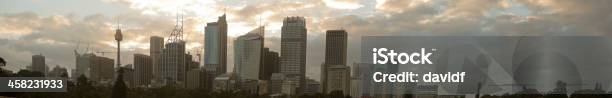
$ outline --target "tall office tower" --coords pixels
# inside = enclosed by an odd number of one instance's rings
[[[164,39],[163,37],[155,36],[151,36],[150,39],[150,57],[151,61],[152,69],[153,78],[156,79],[161,79],[161,72],[156,72],[160,69],[157,68],[160,67],[161,55],[162,50],[164,46]]]
[[[162,84],[176,84],[182,82],[184,78],[185,66],[186,59],[185,48],[185,42],[183,41],[179,41],[177,42],[167,43],[164,49],[162,49],[161,58],[161,62],[158,71],[161,75],[161,79]]]
[[[111,83],[114,79],[115,72],[114,65],[115,65],[114,60],[106,57],[102,57],[94,55],[90,56],[92,57],[89,57],[90,70],[91,78],[89,78],[93,81],[97,81],[99,83]]]
[[[281,63],[281,68],[280,72],[286,75],[288,79],[293,79],[298,82],[300,88],[297,93],[301,95],[301,89],[305,88],[306,84],[305,77],[306,57],[307,31],[305,22],[305,18],[301,17],[286,17],[283,21],[283,25],[281,31],[281,58],[280,65]]]
[[[243,35],[238,37],[234,42],[234,49],[235,73],[237,76],[241,88],[246,91],[250,93],[257,93],[257,88],[259,77],[260,71],[260,67],[262,63],[262,56],[264,41],[264,27],[259,27]]]
[[[347,32],[344,30],[327,30],[326,35],[325,60],[323,65],[322,63],[321,70],[322,68],[321,73],[322,73],[321,78],[323,89],[321,90],[325,93],[330,92],[327,90],[328,86],[326,80],[328,75],[327,74],[328,67],[331,65],[346,65],[347,45]],[[345,94],[347,93],[346,91]]]
[[[261,72],[259,76],[261,80],[270,80],[271,75],[274,73],[279,73],[279,60],[280,58],[278,53],[273,51],[269,50],[269,48],[264,48],[262,53],[263,57],[261,66],[260,67],[260,72]]]
[[[205,45],[204,55],[204,65],[208,71],[212,72],[216,75],[218,75],[226,73],[227,67],[226,62],[227,64],[226,58],[227,60],[227,28],[226,15],[224,14],[218,18],[218,21],[216,22],[207,23],[207,25],[205,28],[205,37],[204,41]]]
[[[263,35],[262,35],[264,28],[260,27],[244,35],[238,37],[234,42],[234,54],[235,54],[234,58],[235,69],[235,73],[238,77],[236,78],[241,79],[245,79],[258,80],[260,71],[259,68],[262,60],[263,42]]]
[[[37,55],[33,55],[32,58],[32,62],[31,69],[29,70],[33,71],[42,72],[40,73],[46,74],[47,72],[45,60],[45,57],[41,54]]]
[[[146,55],[142,54],[134,54],[133,57],[134,68],[135,74],[135,78],[136,76],[135,82],[133,85],[133,87],[146,87],[150,84],[152,79],[153,79],[153,69],[152,60],[151,56]]]
[[[332,65],[346,65],[347,47],[347,32],[344,30],[328,30],[326,33],[326,43],[325,60],[325,64]]]

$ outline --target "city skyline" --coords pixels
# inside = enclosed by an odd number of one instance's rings
[[[324,31],[330,29],[344,29],[350,32],[348,42],[349,54],[360,50],[350,50],[359,47],[359,37],[366,35],[461,35],[465,34],[502,35],[535,35],[548,34],[573,35],[604,35],[610,32],[609,26],[610,2],[592,1],[587,2],[538,0],[538,1],[509,0],[491,1],[468,0],[452,2],[448,1],[438,1],[418,0],[410,2],[403,1],[383,0],[376,2],[365,2],[356,0],[336,1],[332,0],[283,1],[249,1],[245,2],[233,1],[220,2],[214,1],[179,1],[169,2],[165,1],[109,0],[64,0],[79,5],[67,4],[61,4],[56,1],[38,1],[20,0],[18,1],[1,1],[0,34],[7,35],[0,37],[0,54],[8,63],[6,68],[13,70],[22,69],[31,63],[30,59],[32,55],[41,54],[45,56],[47,65],[58,65],[74,70],[74,57],[72,52],[79,43],[79,52],[87,51],[86,46],[90,46],[90,52],[103,57],[116,58],[114,54],[101,54],[95,52],[113,52],[117,46],[112,38],[113,31],[117,24],[121,24],[125,37],[122,46],[121,60],[123,64],[132,64],[133,58],[131,54],[137,53],[148,54],[149,36],[157,35],[167,38],[167,33],[173,25],[177,8],[181,7],[182,13],[186,13],[186,37],[188,50],[199,50],[203,45],[203,30],[205,23],[215,21],[215,18],[223,13],[228,13],[228,69],[233,69],[233,53],[232,40],[260,24],[266,25],[269,37],[266,37],[266,46],[275,51],[280,52],[280,28],[283,18],[289,16],[305,16],[309,34],[307,41],[309,47],[306,64],[307,70],[320,70],[320,65],[323,61],[323,49]],[[358,60],[359,55],[348,54],[347,62],[351,63]],[[319,72],[306,72],[307,77],[318,79]],[[488,6],[470,6],[474,4],[482,4]],[[279,2],[271,6],[270,2]],[[35,7],[22,7],[27,5]]]

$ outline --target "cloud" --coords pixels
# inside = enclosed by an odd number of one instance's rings
[[[132,53],[139,53],[148,54],[149,36],[154,35],[166,37],[175,24],[174,19],[166,16],[154,16],[139,14],[127,13],[114,16],[107,16],[99,14],[91,15],[87,15],[81,18],[76,18],[71,14],[44,16],[29,12],[22,13],[11,13],[0,16],[0,25],[2,25],[0,32],[13,35],[6,37],[0,38],[0,46],[4,50],[0,54],[6,59],[13,63],[9,64],[15,66],[13,70],[23,68],[31,62],[29,56],[36,54],[42,54],[47,57],[47,65],[59,65],[69,68],[74,68],[74,56],[72,51],[80,43],[79,52],[84,52],[89,45],[89,51],[93,53],[98,52],[114,52],[116,48],[116,43],[113,36],[117,25],[117,21],[120,21],[123,32],[124,38],[122,46],[122,60],[124,64],[131,63]],[[188,17],[185,21],[185,38],[188,42],[188,47],[194,48],[201,45],[203,34],[196,29],[197,24],[202,24],[196,19]],[[107,54],[96,54],[111,58],[115,58],[114,54],[105,53]]]
[[[424,36],[485,35],[519,36],[528,35],[606,35],[612,31],[610,27],[612,23],[612,2],[605,0],[590,0],[586,1],[568,0],[401,0],[376,0],[376,2],[363,2],[359,0],[315,0],[293,1],[280,0],[262,1],[229,1],[187,0],[170,1],[166,0],[103,0],[109,3],[118,3],[130,9],[116,15],[110,16],[102,14],[85,15],[61,14],[42,16],[32,12],[11,13],[3,14],[0,18],[0,37],[0,55],[17,65],[26,65],[30,63],[30,55],[43,53],[52,64],[73,67],[74,58],[71,52],[80,41],[81,52],[88,42],[93,51],[114,51],[116,44],[113,39],[114,30],[117,22],[121,23],[126,38],[122,47],[127,51],[123,52],[122,61],[131,62],[131,53],[148,53],[148,37],[154,35],[166,37],[175,24],[175,17],[177,9],[185,15],[185,36],[192,51],[201,50],[204,36],[202,32],[206,22],[215,22],[218,16],[227,13],[229,20],[228,57],[228,64],[233,64],[232,53],[233,37],[243,34],[260,25],[266,25],[266,46],[275,51],[280,51],[280,29],[283,19],[288,16],[303,16],[307,19],[308,37],[307,75],[314,79],[318,79],[318,72],[323,56],[325,31],[333,29],[345,29],[349,34],[349,61],[349,65],[359,60],[360,39],[363,36],[398,35]],[[104,55],[113,58],[113,54]]]
[[[612,11],[608,10],[612,8],[612,6],[609,6],[612,2],[605,0],[574,1],[572,0],[519,0],[519,2],[523,3],[529,7],[532,10],[540,17],[539,19],[550,21],[554,21],[568,28],[575,28],[575,30],[579,30],[580,33],[600,35],[603,34],[609,34],[612,28],[609,28],[612,23]]]
[[[32,28],[37,28],[41,26],[41,23],[37,21],[40,20],[38,16],[36,16],[36,14],[29,12],[25,12],[23,13],[8,15],[3,15],[3,16],[0,20],[0,32],[3,36],[1,38],[7,39],[12,38],[19,37],[30,34],[35,30]]]
[[[331,7],[329,8],[344,9],[355,9],[363,7],[365,5],[360,4],[359,0],[323,0],[326,6]]]
[[[411,9],[420,7],[432,4],[433,3],[429,0],[376,0],[376,3],[375,8],[378,10],[386,12],[393,12],[400,13],[406,11],[404,10],[409,10]]]

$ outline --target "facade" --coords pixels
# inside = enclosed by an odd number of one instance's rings
[[[32,62],[31,69],[29,70],[33,71],[42,72],[40,73],[46,74],[47,72],[46,64],[45,61],[45,57],[41,54],[37,55],[33,55],[32,58]]]
[[[226,73],[227,67],[226,62],[227,64],[227,25],[226,18],[225,14],[218,18],[218,21],[216,22],[207,23],[207,25],[205,28],[205,37],[204,41],[205,45],[204,53],[204,57],[202,61],[204,61],[204,65],[209,72],[215,73],[215,75],[218,75]]]
[[[185,71],[186,54],[185,53],[185,42],[183,41],[177,41],[179,42],[168,43],[166,44],[164,49],[162,49],[161,57],[161,62],[158,71],[161,75],[160,76],[161,80],[160,80],[162,85],[172,84],[176,84],[182,87],[181,85],[183,84]]]
[[[350,92],[350,96],[355,97],[361,97],[362,95],[361,88],[362,90],[361,85],[361,79],[359,78],[353,77],[352,79],[351,77],[351,81],[350,84],[351,82],[350,86],[351,84],[350,89],[351,87]]]
[[[268,89],[269,85],[268,87],[268,81],[266,80],[259,80],[258,85],[258,95],[264,95],[269,94],[268,91],[269,91]]]
[[[153,63],[151,56],[149,56],[142,54],[134,54],[133,57],[134,57],[133,61],[134,65],[135,77],[135,81],[134,86],[137,87],[148,87],[150,84],[153,78],[153,68],[152,61]]]
[[[91,76],[90,79],[99,83],[112,83],[113,79],[114,81],[115,70],[114,66],[115,64],[114,60],[106,57],[102,57],[94,55],[93,54],[90,58],[89,56],[90,68],[91,66],[90,71]]]
[[[282,90],[282,84],[285,79],[285,75],[281,73],[273,73],[271,76],[270,82],[269,80],[268,83],[268,93],[271,94],[280,94]]]
[[[307,82],[306,91],[305,89],[304,93],[308,93],[313,94],[320,93],[321,89],[320,87],[321,85],[319,82],[309,78],[308,80],[307,78],[306,84]]]
[[[283,25],[281,31],[281,52],[280,69],[280,73],[286,74],[289,79],[294,79],[299,83],[298,87],[305,87],[306,57],[307,32],[305,22],[305,18],[301,17],[288,17],[283,20]]]
[[[237,86],[238,89],[245,92],[249,94],[256,94],[260,93],[258,92],[259,86],[258,88],[259,84],[259,80],[245,79],[237,81],[240,83]]]
[[[362,90],[362,79],[363,75],[361,71],[362,70],[361,67],[362,66],[361,63],[354,63],[352,67],[351,66],[352,70],[351,75],[352,73],[351,80],[351,85],[350,96],[355,97],[361,97],[363,93]]]
[[[259,70],[260,70],[260,75],[259,75],[261,80],[270,80],[271,75],[274,73],[279,73],[280,68],[279,67],[279,60],[280,58],[278,52],[275,52],[268,49],[270,48],[264,48],[262,53],[263,53],[263,60]]]
[[[348,95],[350,91],[350,80],[351,82],[350,73],[350,69],[348,66],[344,65],[330,65],[327,67],[327,71],[326,82],[327,86],[325,89],[328,91],[324,93],[329,93],[333,91],[342,91],[344,95],[345,94]]]
[[[209,73],[203,68],[199,68],[200,72],[199,84],[199,88],[208,89],[212,89],[212,87],[214,79],[214,74]]]
[[[152,71],[153,79],[155,79],[160,80],[162,75],[161,74],[159,67],[162,65],[160,65],[161,61],[161,56],[162,50],[164,47],[164,38],[157,36],[151,36],[150,39],[150,57],[151,61],[150,63],[152,67]]]
[[[326,39],[325,56],[325,60],[321,67],[321,75],[322,73],[321,79],[323,88],[322,91],[326,93],[328,93],[329,92],[327,82],[327,71],[329,66],[332,65],[346,65],[347,47],[347,32],[344,30],[328,30],[326,33]]]
[[[235,73],[237,76],[239,83],[241,89],[249,93],[256,94],[258,89],[260,74],[260,69],[262,62],[263,57],[262,53],[263,53],[264,38],[263,32],[264,34],[264,27],[259,27],[243,35],[238,37],[234,42],[234,49]]]
[[[236,83],[235,76],[231,73],[227,73],[218,76],[214,79],[213,86],[213,90],[215,91],[230,90],[234,89],[234,87]]]
[[[240,80],[259,80],[260,68],[260,67],[262,63],[262,54],[264,41],[262,33],[263,35],[264,27],[260,27],[244,35],[238,37],[234,42],[234,51],[235,57],[234,55],[235,67],[235,73],[239,79]]]
[[[298,81],[295,79],[287,79],[283,81],[281,85],[281,93],[289,96],[294,96],[298,94],[297,90],[298,90],[299,81]]]
[[[194,69],[187,71],[187,72],[185,84],[187,89],[195,89],[200,87],[200,82],[201,84],[200,80],[202,71],[199,69]]]
[[[347,55],[347,32],[344,30],[329,30],[326,32],[325,57],[325,64],[330,65],[346,65]]]

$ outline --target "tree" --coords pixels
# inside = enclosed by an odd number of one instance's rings
[[[44,73],[36,71],[22,70],[21,70],[14,76],[17,77],[43,77],[45,76]]]
[[[345,97],[344,92],[339,90],[333,90],[335,91],[331,91],[328,96],[328,98],[341,98]]]
[[[113,86],[112,93],[112,98],[126,98],[127,96],[127,90],[126,90],[127,88],[125,83],[123,79],[123,70],[121,67],[118,72],[119,72],[119,74]]]
[[[6,66],[6,62],[1,56],[0,59],[0,66]]]

